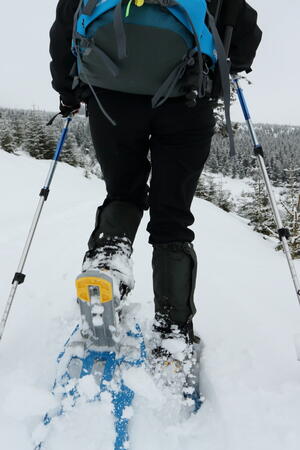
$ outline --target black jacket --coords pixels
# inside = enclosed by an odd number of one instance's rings
[[[72,105],[76,104],[81,100],[79,91],[75,92],[72,90],[73,78],[70,74],[70,72],[76,60],[75,56],[72,54],[71,49],[73,26],[73,19],[76,11],[79,4],[79,0],[59,0],[56,11],[56,19],[50,30],[50,54],[51,56],[50,69],[52,77],[52,87],[61,95],[63,103],[67,105]]]
[[[255,57],[257,49],[261,41],[262,36],[262,32],[257,24],[257,12],[245,2],[238,17],[235,29],[234,27],[229,55],[231,60],[231,71],[235,73],[244,71],[249,72],[251,71],[251,66]]]
[[[50,30],[50,53],[52,60],[50,64],[50,68],[52,77],[52,86],[61,95],[63,103],[67,105],[73,105],[78,103],[82,98],[82,90],[78,89],[74,91],[72,89],[73,78],[70,74],[71,69],[76,60],[71,51],[71,46],[74,15],[79,4],[79,0],[59,0],[56,12],[56,19]],[[234,30],[232,40],[230,54],[232,64],[232,68],[236,73],[244,70],[250,71],[262,34],[257,25],[257,13],[244,1],[239,15],[237,24]]]

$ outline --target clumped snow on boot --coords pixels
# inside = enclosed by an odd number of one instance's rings
[[[131,258],[132,250],[132,245],[129,239],[125,237],[113,237],[102,235],[98,241],[99,246],[96,248],[88,251],[85,256],[82,269],[83,272],[93,270],[108,271],[113,279],[114,291],[114,297],[117,307],[121,300],[129,294],[129,293],[134,287],[133,266]]]
[[[103,348],[115,348],[119,339],[120,329],[120,321],[124,322],[124,309],[126,297],[134,286],[134,282],[131,257],[132,251],[131,241],[125,237],[113,237],[102,233],[97,241],[97,247],[90,249],[85,255],[82,268],[82,272],[76,279],[77,297],[80,308],[82,321],[81,332],[82,336],[89,339],[93,345]]]
[[[182,395],[186,399],[193,395],[196,390],[199,394],[198,380],[199,358],[198,348],[200,347],[200,339],[193,335],[192,322],[182,325],[171,323],[167,316],[156,313],[153,328],[153,337],[150,346],[150,369],[159,386],[163,388],[166,387],[174,394]]]

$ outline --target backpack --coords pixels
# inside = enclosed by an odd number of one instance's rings
[[[229,75],[225,52],[213,17],[208,8],[207,2],[214,6],[216,0],[80,0],[74,19],[72,50],[77,60],[76,69],[73,73],[74,77],[73,89],[81,81],[89,86],[100,108],[109,120],[114,123],[104,109],[93,87],[97,87],[129,93],[151,95],[153,108],[160,106],[168,97],[176,97],[184,95],[184,76],[188,68],[199,64],[197,95],[201,97],[210,97],[212,90],[212,81],[216,67],[220,69],[227,121],[229,125],[229,136],[232,143],[229,109],[230,98]]]

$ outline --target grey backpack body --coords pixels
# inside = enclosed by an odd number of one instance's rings
[[[132,6],[128,17],[124,19],[124,29],[126,36],[126,55],[120,57],[113,19],[113,10],[108,11],[100,16],[90,27],[89,33],[92,37],[92,41],[88,40],[86,49],[82,44],[81,53],[81,59],[78,72],[81,81],[90,83],[91,85],[113,90],[139,94],[154,95],[173,71],[184,61],[194,44],[193,36],[179,21],[166,10],[157,5],[155,6],[146,4],[141,8]],[[178,79],[169,96],[176,96],[183,95],[182,85]],[[155,26],[158,18],[164,26]],[[125,17],[124,6],[122,10]]]

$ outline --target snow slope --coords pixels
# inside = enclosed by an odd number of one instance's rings
[[[296,359],[292,335],[300,330],[300,312],[284,256],[275,252],[271,244],[246,226],[243,221],[202,200],[195,199],[193,209],[196,219],[194,227],[197,234],[195,245],[198,254],[199,272],[196,294],[197,311],[195,326],[205,343],[202,365],[201,384],[206,401],[197,415],[185,420],[176,412],[176,405],[169,404],[146,372],[141,369],[131,369],[126,376],[126,383],[136,391],[133,416],[130,427],[132,450],[267,450],[298,450],[300,445],[300,364]],[[25,269],[26,281],[19,287],[0,348],[0,449],[19,450],[32,449],[32,436],[44,413],[54,402],[49,392],[55,375],[55,359],[69,333],[77,322],[78,314],[75,298],[74,279],[79,272],[87,240],[93,225],[96,207],[106,195],[103,182],[95,178],[85,179],[82,170],[59,163],[48,201],[45,206]],[[0,195],[1,201],[0,252],[0,311],[1,315],[9,293],[11,280],[16,269],[38,199],[38,194],[48,172],[49,162],[35,160],[23,155],[16,156],[0,151]],[[51,435],[47,449],[64,450],[109,450],[113,448],[113,425],[108,402],[86,405],[57,423],[56,433]],[[151,278],[151,248],[147,243],[146,223],[148,219],[146,214],[137,236],[134,252],[136,287],[131,300],[140,304],[138,314],[143,330],[148,334],[153,312]],[[300,266],[297,260],[297,269],[300,274]]]

